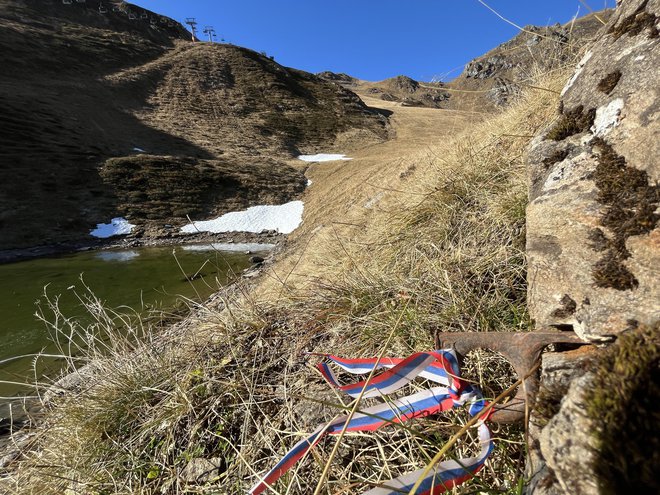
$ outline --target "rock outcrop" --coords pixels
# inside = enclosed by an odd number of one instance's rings
[[[562,470],[564,458],[568,459],[576,470],[584,469],[585,464],[590,472],[589,465],[593,458],[592,451],[584,445],[591,447],[591,439],[583,437],[590,432],[583,427],[589,424],[589,420],[579,407],[578,418],[565,422],[566,415],[575,413],[576,392],[572,391],[572,384],[584,382],[585,366],[594,354],[594,349],[584,348],[575,351],[565,352],[547,352],[542,357],[542,369],[541,384],[529,429],[529,435],[533,440],[530,445],[528,462],[529,480],[526,493],[538,495],[550,495],[561,494],[568,484],[572,487],[583,484],[594,485],[593,475],[585,479]],[[568,406],[562,408],[563,399]],[[558,471],[562,478],[558,478]]]
[[[557,24],[545,27],[526,25],[517,36],[490,51],[486,54],[473,60],[466,65],[463,73],[447,85],[450,89],[458,91],[451,93],[450,108],[477,110],[492,109],[504,106],[518,95],[531,74],[549,72],[567,63],[574,58],[584,44],[592,40],[601,25],[601,20],[607,20],[612,11],[604,11],[576,19],[564,25]]]
[[[658,81],[660,61],[656,24],[634,19],[652,17],[660,2],[630,1],[624,3],[604,29],[598,42],[587,52],[562,93],[561,110],[556,122],[532,143],[529,153],[530,203],[528,210],[528,248],[530,283],[529,302],[531,315],[538,327],[570,328],[584,339],[602,341],[640,324],[651,324],[659,319],[660,233],[657,227],[660,190],[658,105]]]
[[[654,366],[657,370],[658,324],[660,317],[660,193],[658,80],[660,63],[658,44],[659,0],[627,0],[620,4],[580,63],[562,92],[558,117],[552,125],[532,141],[528,155],[530,201],[527,212],[527,248],[529,267],[529,309],[536,328],[552,327],[575,331],[582,339],[601,345],[617,339],[618,358],[605,366],[598,350],[589,363],[564,360],[560,367],[544,358],[540,392],[531,430],[530,484],[526,492],[540,494],[580,494],[619,493],[603,473],[614,468],[602,456],[608,442],[610,423],[630,423],[622,417],[600,421],[595,411],[605,403],[626,405],[621,409],[642,410],[637,419],[652,424],[653,411],[646,411],[642,389],[652,390]],[[603,386],[603,375],[613,374],[623,383],[643,381],[639,388],[620,398],[621,387]],[[629,449],[631,459],[639,447],[639,433],[647,426],[635,427],[634,440],[621,442],[620,449]],[[626,470],[638,469],[632,460],[618,472],[626,479]],[[641,368],[636,361],[640,354],[647,356]],[[624,344],[632,338],[636,345]]]
[[[499,72],[513,68],[513,63],[501,56],[494,56],[483,59],[479,59],[469,62],[465,68],[464,74],[466,78],[486,79],[494,76]]]

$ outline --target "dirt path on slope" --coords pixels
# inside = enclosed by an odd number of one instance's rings
[[[302,226],[290,237],[286,254],[269,272],[263,288],[270,292],[281,293],[284,282],[300,288],[312,279],[337,269],[334,252],[346,251],[348,246],[360,242],[361,237],[380,213],[405,208],[410,195],[401,192],[418,191],[423,188],[433,160],[442,159],[433,154],[432,147],[481,119],[481,115],[468,112],[402,106],[398,103],[386,102],[360,95],[367,105],[393,112],[390,119],[396,137],[386,142],[369,146],[349,154],[352,160],[314,163],[305,172],[312,183],[303,196],[305,207]],[[340,153],[345,150],[326,150],[330,153]]]

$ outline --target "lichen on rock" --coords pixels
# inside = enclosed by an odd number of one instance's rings
[[[582,60],[562,93],[557,121],[533,140],[527,154],[530,204],[527,211],[528,299],[530,314],[537,328],[551,327],[574,330],[583,339],[600,344],[617,341],[606,349],[595,349],[589,361],[571,361],[555,352],[544,356],[540,387],[530,426],[529,494],[554,494],[658,493],[659,487],[655,474],[660,470],[660,448],[655,431],[660,415],[655,409],[659,400],[660,322],[660,192],[659,104],[657,86],[660,63],[657,26],[660,0],[623,0]]]
[[[656,302],[659,298],[660,234],[657,228],[660,191],[657,186],[660,179],[657,114],[659,106],[656,85],[660,60],[653,32],[646,21],[633,28],[630,19],[647,19],[660,9],[658,1],[633,1],[622,3],[581,61],[563,93],[558,117],[555,123],[533,142],[528,152],[530,199],[528,210],[528,251],[530,280],[529,297],[531,314],[538,326],[570,326],[586,340],[604,340],[625,330],[629,319],[649,324],[660,318]],[[566,295],[578,304],[571,316],[563,313],[561,300]],[[555,237],[558,249],[551,251],[537,249],[548,236]]]

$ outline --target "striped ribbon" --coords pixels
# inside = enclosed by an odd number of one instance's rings
[[[325,358],[349,373],[356,374],[366,374],[375,369],[386,369],[381,374],[350,384],[342,385],[327,363],[321,362],[318,367],[327,382],[355,399],[364,391],[363,398],[383,397],[398,390],[419,376],[442,385],[395,400],[362,409],[349,419],[348,415],[341,416],[329,423],[321,425],[308,436],[300,441],[249,491],[250,495],[259,495],[269,488],[326,435],[336,435],[342,432],[374,431],[387,424],[398,423],[448,410],[457,406],[468,405],[470,415],[477,415],[487,404],[478,389],[461,380],[457,357],[453,350],[436,350],[438,351],[416,353],[404,359],[396,358],[385,358],[347,359],[328,354],[313,354]],[[482,420],[478,427],[481,450],[477,457],[447,461],[437,464],[420,485],[416,495],[433,495],[442,493],[473,477],[483,466],[493,447],[490,432]],[[409,493],[424,471],[419,470],[388,481],[362,495],[390,495]]]

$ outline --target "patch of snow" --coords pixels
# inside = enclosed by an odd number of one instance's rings
[[[641,56],[637,56],[634,60],[635,61],[641,61],[645,59],[645,56],[643,55],[639,55]]]
[[[593,55],[592,51],[588,51],[581,60],[578,64],[576,68],[576,72],[574,74],[568,82],[562,91],[560,96],[563,96],[574,83],[582,72],[586,64],[590,59]]]
[[[307,179],[306,186],[308,187],[312,185],[313,183],[313,181],[311,179]]]
[[[272,206],[267,205],[251,207],[244,211],[227,213],[213,220],[194,222],[181,228],[182,233],[194,233],[201,231],[216,233],[225,232],[249,232],[258,233],[264,230],[274,230],[284,234],[289,234],[301,224],[304,205],[303,201],[293,201],[282,205]]]
[[[608,134],[612,129],[618,125],[621,111],[623,109],[624,103],[623,98],[617,98],[608,104],[597,109],[593,125],[590,130],[596,137],[602,137]]]
[[[140,148],[136,147],[134,147],[133,150],[134,151],[141,153],[145,153],[146,151]]]
[[[125,219],[121,217],[117,217],[112,219],[110,223],[106,224],[97,224],[97,228],[90,231],[91,236],[99,238],[107,238],[118,235],[125,235],[131,233],[135,225],[131,224]]]
[[[309,155],[302,155],[298,156],[298,159],[307,162],[323,162],[330,161],[349,160],[353,160],[344,154],[327,154],[319,153],[321,154]]]
[[[104,261],[115,261],[124,262],[129,261],[135,258],[139,257],[139,253],[135,251],[103,251],[96,254],[96,258],[100,259]]]
[[[191,251],[195,252],[200,251],[216,251],[239,252],[254,252],[265,251],[273,249],[276,245],[274,244],[248,243],[211,243],[213,244],[193,245],[186,245],[181,247],[185,251]]]

